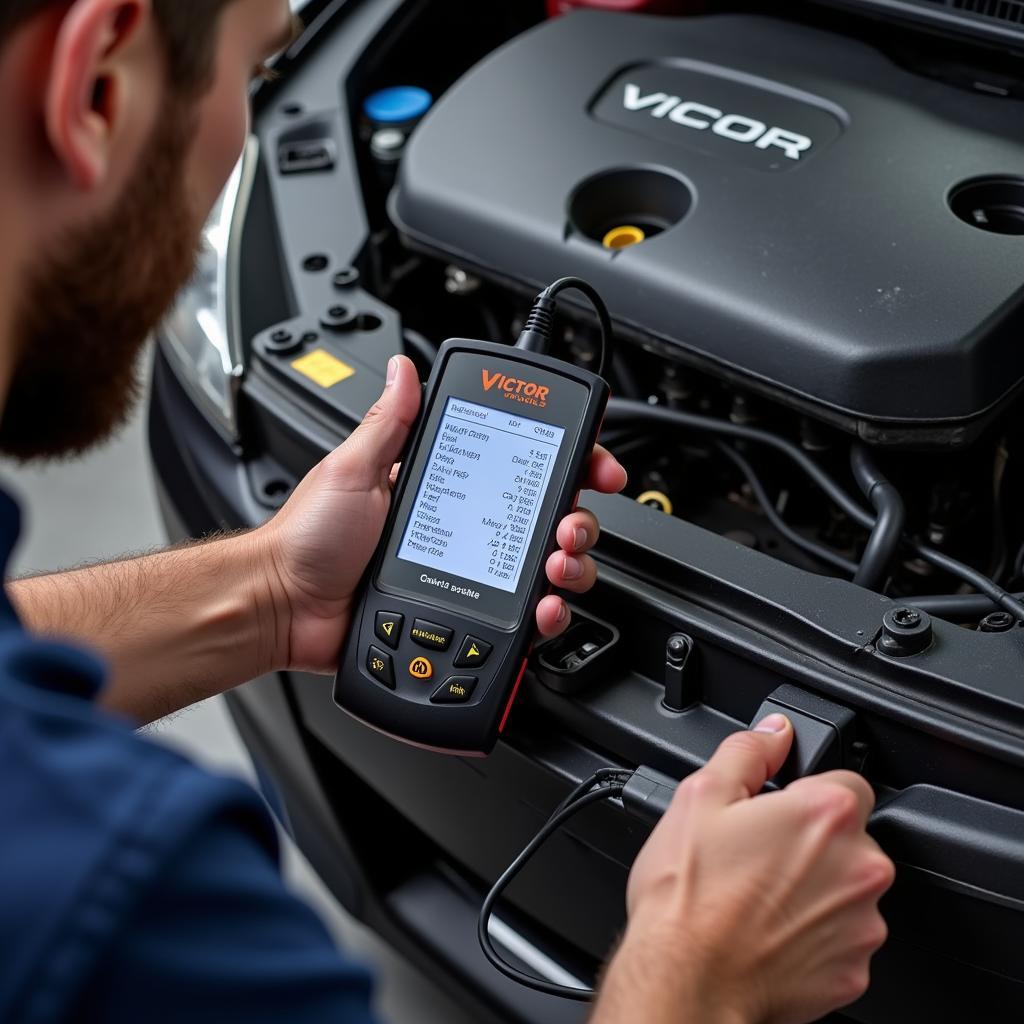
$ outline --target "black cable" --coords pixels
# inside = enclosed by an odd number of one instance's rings
[[[610,314],[600,294],[587,282],[577,277],[564,277],[554,282],[542,291],[537,297],[517,342],[515,346],[523,350],[543,353],[547,352],[550,342],[557,295],[565,290],[577,290],[587,297],[595,310],[600,325],[601,347],[596,373],[603,377],[606,373],[613,335]]]
[[[488,926],[495,904],[507,886],[549,837],[578,812],[591,804],[620,796],[627,780],[633,773],[611,769],[602,769],[575,789],[555,810],[545,824],[496,881],[483,902],[478,920],[478,940],[487,959],[501,973],[520,984],[545,993],[581,1001],[590,1000],[594,994],[594,989],[572,987],[546,981],[519,970],[502,958],[495,947],[489,933]],[[624,780],[587,792],[600,781],[610,781],[613,775]]]
[[[853,475],[862,491],[878,513],[853,580],[856,584],[878,591],[884,583],[887,570],[900,544],[906,519],[905,504],[897,489],[880,471],[871,455],[862,444],[856,443],[851,446],[850,458]]]
[[[831,565],[852,577],[857,570],[857,565],[852,561],[799,533],[784,520],[775,507],[750,463],[735,450],[723,442],[716,442],[716,447],[734,463],[746,479],[755,498],[774,528],[792,544],[800,548],[817,559]]]
[[[761,429],[701,415],[625,399],[611,398],[608,403],[605,421],[607,425],[627,423],[633,424],[639,420],[683,426],[691,429],[740,438],[769,446],[784,454],[794,462],[855,522],[871,531],[877,518],[864,509],[824,470],[796,445],[784,438]],[[917,555],[938,568],[960,578],[991,598],[998,605],[1024,623],[1024,605],[984,575],[963,563],[929,546],[908,538],[905,542]]]
[[[547,287],[542,294],[553,299],[559,293],[568,290],[575,290],[585,295],[593,307],[599,321],[601,337],[601,349],[596,374],[603,377],[607,369],[613,334],[610,315],[606,305],[597,290],[582,278],[570,277],[562,277]]]
[[[563,799],[549,815],[549,819],[559,813],[585,793],[590,791],[594,786],[606,781],[625,781],[631,773],[622,769],[610,768],[597,769],[589,778],[584,780]]]

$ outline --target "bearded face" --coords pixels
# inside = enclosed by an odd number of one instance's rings
[[[76,454],[105,439],[127,419],[139,397],[138,358],[144,342],[194,271],[201,223],[190,206],[185,185],[185,166],[193,122],[187,111],[175,108],[162,113],[140,165],[115,206],[89,226],[76,228],[54,252],[32,269],[15,313],[14,332],[18,355],[7,403],[0,421],[0,450],[21,459]]]

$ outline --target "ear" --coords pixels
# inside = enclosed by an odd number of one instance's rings
[[[60,25],[54,45],[52,62],[45,90],[45,124],[48,141],[71,181],[82,190],[94,189],[106,179],[110,171],[111,152],[129,91],[126,82],[130,62],[125,55],[150,13],[150,0],[74,0]]]

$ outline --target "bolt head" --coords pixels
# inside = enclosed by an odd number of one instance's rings
[[[884,613],[882,621],[882,631],[877,643],[877,649],[890,657],[908,657],[926,650],[932,644],[933,636],[931,619],[927,614],[916,609],[905,606],[897,606]]]
[[[1016,621],[1010,613],[1003,611],[995,611],[985,616],[981,621],[979,625],[979,631],[988,633],[1008,631],[1014,627]]]
[[[898,607],[892,611],[892,624],[899,628],[911,629],[919,625],[921,621],[921,614],[915,609],[907,607]]]
[[[359,279],[359,271],[354,267],[349,266],[338,271],[333,276],[332,281],[335,288],[342,290],[350,287],[356,284]]]
[[[674,634],[668,638],[666,645],[666,653],[669,658],[673,660],[679,659],[680,660],[685,659],[689,653],[691,646],[691,641],[686,635],[680,634]]]

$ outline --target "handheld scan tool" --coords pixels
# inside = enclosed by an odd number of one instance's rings
[[[545,355],[558,287],[578,287],[595,300],[607,339],[607,314],[599,298],[582,282],[566,278],[540,295],[517,346],[453,338],[442,345],[425,391],[421,414],[403,464],[382,539],[365,581],[335,681],[334,699],[343,709],[370,726],[405,741],[447,752],[487,754],[503,727],[525,667],[535,628],[533,614],[547,587],[544,562],[555,547],[556,525],[575,505],[602,421],[609,390],[599,375]]]

